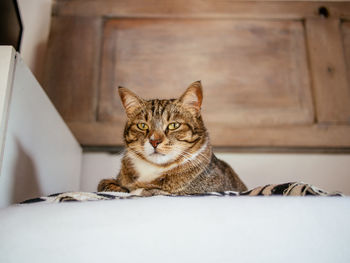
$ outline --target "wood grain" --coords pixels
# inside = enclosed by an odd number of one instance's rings
[[[343,103],[347,104],[343,106],[347,106],[345,110],[343,118],[344,118],[346,122],[350,123],[350,94],[349,96],[350,90],[349,82],[350,78],[350,22],[343,22],[341,25],[343,40],[344,49],[346,65],[347,81],[348,81],[347,86],[347,90],[346,88],[344,92],[343,90],[343,94],[347,99],[346,101],[345,97]]]
[[[208,122],[220,125],[227,122],[237,126],[269,126],[312,123],[314,119],[307,63],[303,25],[296,21],[261,21],[172,19],[114,19],[105,23],[103,56],[102,61],[101,88],[99,104],[99,121],[121,123],[125,121],[125,115],[116,91],[116,86],[123,86],[131,89],[143,98],[178,98],[189,84],[197,80],[202,80],[204,91],[203,116]]]
[[[100,19],[83,18],[73,17],[53,17],[48,45],[48,49],[46,62],[44,84],[43,86],[56,107],[65,120],[70,121],[90,121],[95,120],[97,93],[100,41],[100,33],[101,23]]]
[[[208,126],[211,137],[212,144],[218,146],[231,147],[229,146],[240,147],[316,147],[320,148],[337,147],[350,147],[350,126],[342,125],[343,126],[331,125],[320,125],[273,127],[267,127],[251,128],[247,127],[239,128],[228,125],[219,127]],[[68,125],[83,146],[108,146],[123,145],[122,137],[123,125],[108,123],[69,122]]]
[[[55,15],[62,15],[120,17],[215,17],[224,18],[222,17],[239,18],[290,19],[295,19],[314,18],[319,16],[318,11],[319,7],[323,6],[327,7],[332,17],[346,18],[350,16],[350,3],[346,1],[254,1],[234,1],[212,0],[116,0],[63,0],[54,2],[53,10]]]
[[[311,72],[316,105],[317,119],[320,123],[325,122],[350,123],[350,92],[349,85],[346,74],[346,67],[343,48],[342,38],[340,28],[340,21],[337,19],[306,19],[307,40],[311,66]],[[345,26],[345,32],[347,27]]]

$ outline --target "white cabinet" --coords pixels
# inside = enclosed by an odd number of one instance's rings
[[[0,208],[29,198],[71,190],[78,191],[80,187],[80,180],[82,149],[31,72],[18,54],[10,46],[0,46],[0,133],[0,188]]]

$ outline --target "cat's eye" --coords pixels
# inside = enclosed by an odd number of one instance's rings
[[[168,126],[169,131],[170,130],[174,130],[179,128],[180,127],[180,123],[176,122],[172,123],[171,122]]]
[[[140,130],[148,130],[148,128],[149,128],[147,124],[143,123],[138,123],[137,126]]]

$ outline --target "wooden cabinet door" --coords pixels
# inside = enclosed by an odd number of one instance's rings
[[[204,90],[203,116],[211,130],[224,125],[232,128],[246,126],[265,126],[311,124],[314,119],[310,84],[307,66],[306,50],[303,24],[299,21],[262,21],[222,19],[110,19],[104,25],[102,60],[98,120],[104,122],[125,122],[125,115],[115,91],[118,86],[128,87],[144,98],[178,98],[188,85],[197,80],[201,80]]]

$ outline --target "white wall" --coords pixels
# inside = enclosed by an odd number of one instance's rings
[[[28,68],[18,55],[15,61],[14,71],[9,80],[13,80],[11,94],[8,102],[9,106],[7,127],[5,136],[3,160],[2,167],[0,171],[0,207],[19,202],[26,199],[66,191],[78,191],[80,186],[81,158],[82,157],[81,148],[64,122]],[[0,79],[6,77],[0,75]],[[4,48],[0,46],[0,51]]]
[[[0,108],[0,169],[1,171],[3,157],[3,153],[5,134],[7,126],[8,108],[11,92],[12,81],[12,77],[15,61],[14,52],[16,51],[10,46],[2,46],[0,49]]]
[[[120,169],[121,155],[116,154],[102,153],[83,153],[82,166],[82,170],[81,183],[80,187],[82,191],[97,191],[97,186],[100,180],[108,178],[115,178],[118,173]]]
[[[342,154],[253,154],[233,154],[223,153],[216,155],[221,159],[229,163],[243,179],[250,188],[265,184],[291,182],[295,181],[309,183],[328,191],[340,191],[350,196],[350,155]]]
[[[52,0],[17,0],[21,16],[23,26],[23,30],[21,46],[20,51],[22,57],[25,62],[31,70],[36,78],[41,82],[42,78],[46,50],[50,27],[51,15]]]
[[[226,161],[232,166],[249,188],[267,184],[301,181],[315,185],[327,191],[340,191],[350,196],[350,155],[334,154],[276,154],[220,153],[216,155],[221,159]],[[120,164],[121,156],[104,153],[83,153],[83,159],[81,185],[82,191],[95,191],[99,180],[106,178],[112,178],[116,176],[120,168]]]

